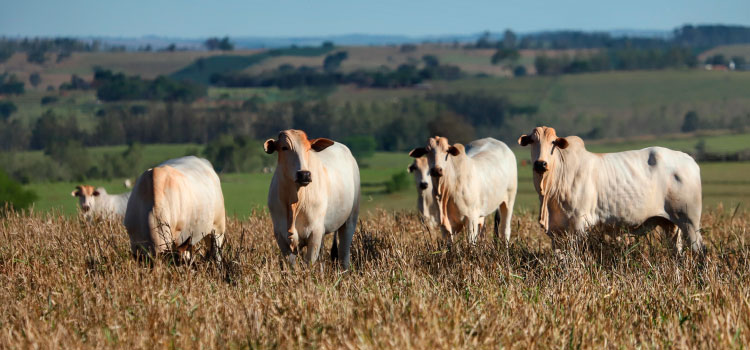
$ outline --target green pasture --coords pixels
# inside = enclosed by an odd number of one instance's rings
[[[405,172],[412,159],[405,153],[392,153],[378,152],[373,157],[360,162],[362,189],[362,212],[367,213],[379,208],[389,210],[413,209],[416,202],[416,192],[413,186],[401,191],[389,194],[385,192],[385,183],[396,173]],[[701,163],[704,205],[713,208],[721,203],[724,207],[733,208],[739,204],[745,205],[750,204],[750,162],[729,163]],[[255,210],[264,210],[271,174],[249,173],[245,174],[220,174],[228,214],[243,217]],[[77,201],[69,195],[78,183],[69,182],[52,183],[33,183],[26,186],[37,192],[40,198],[35,204],[36,212],[45,212],[54,209],[68,215],[75,214]],[[525,161],[530,157],[528,149],[513,145],[518,162],[519,189],[516,203],[519,210],[537,211],[538,197],[533,187],[531,167]],[[607,152],[641,148],[652,144],[676,149],[691,150],[697,139],[666,139],[626,142],[615,144],[594,144],[587,147],[593,152]],[[201,146],[193,144],[146,145],[143,154],[145,164],[155,165],[165,160],[196,152]],[[704,138],[708,149],[718,151],[733,151],[750,146],[750,134],[736,135],[708,136]],[[88,184],[105,187],[111,193],[119,193],[126,190],[121,179],[89,180]],[[100,155],[110,152],[122,152],[126,146],[93,147],[88,150],[93,155]],[[41,156],[40,152],[28,152],[28,156]]]

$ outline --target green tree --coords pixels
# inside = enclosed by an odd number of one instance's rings
[[[527,70],[524,65],[519,65],[514,68],[513,73],[515,77],[522,77],[527,75]]]
[[[364,135],[360,136],[351,136],[344,138],[341,142],[349,148],[355,158],[359,161],[361,161],[367,158],[371,158],[374,154],[377,145],[374,137],[370,135]]]
[[[447,112],[443,112],[434,120],[428,123],[427,127],[432,135],[442,136],[448,138],[449,142],[454,143],[458,142],[465,143],[469,142],[475,138],[475,130],[473,126],[467,122],[463,120],[463,118],[453,113]]]
[[[250,172],[257,171],[272,161],[272,158],[265,153],[260,142],[249,137],[245,136],[238,136],[222,135],[207,145],[202,154],[212,163],[217,172],[223,172],[227,173],[238,172]]]
[[[323,63],[323,67],[326,72],[333,72],[339,69],[341,63],[348,58],[348,53],[345,51],[342,51],[332,54],[326,56]]]
[[[733,56],[731,60],[734,62],[736,69],[742,69],[746,66],[747,62],[747,60],[742,56]]]
[[[685,114],[683,123],[681,128],[682,132],[693,132],[699,128],[699,117],[697,112],[691,110]]]
[[[0,120],[5,121],[15,112],[17,111],[17,107],[16,106],[13,102],[9,101],[0,101]]]
[[[514,49],[503,48],[499,48],[491,58],[492,65],[498,64],[502,62],[513,62],[517,61],[520,57],[518,50]]]
[[[503,36],[502,45],[503,48],[510,49],[516,48],[517,42],[517,37],[515,33],[510,29],[506,29]]]
[[[95,174],[91,174],[92,168],[92,162],[87,150],[78,139],[67,139],[65,140],[59,140],[48,144],[43,153],[48,156],[67,170],[70,175],[70,179],[77,181],[83,181],[88,177]]]
[[[43,64],[46,60],[46,50],[42,48],[36,48],[32,50],[27,52],[27,61],[30,63]]]
[[[491,35],[489,31],[485,31],[478,39],[475,45],[475,47],[480,49],[485,48],[490,48],[493,46],[491,40]]]
[[[225,36],[224,38],[213,37],[208,39],[204,43],[204,45],[208,50],[213,51],[215,50],[230,51],[234,49],[234,45],[230,41],[229,37]]]
[[[430,68],[438,67],[440,64],[438,57],[434,55],[424,55],[422,58],[423,62],[424,62],[426,67],[432,67]]]
[[[24,189],[20,184],[9,177],[4,170],[0,169],[0,211],[7,206],[14,210],[23,210],[28,208],[38,197],[33,191]]]
[[[411,178],[407,172],[404,171],[393,174],[389,180],[385,184],[386,190],[385,188],[386,193],[394,193],[408,188],[412,185]]]
[[[30,74],[29,79],[30,84],[34,87],[36,87],[42,82],[41,75],[37,72],[33,72],[35,73]]]
[[[9,75],[7,73],[3,74],[0,74],[0,94],[16,95],[20,95],[25,92],[24,83],[19,80],[15,75]]]

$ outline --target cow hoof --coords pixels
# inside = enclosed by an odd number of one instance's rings
[[[293,253],[295,253],[297,252],[298,242],[296,235],[292,234],[291,233],[288,237],[288,238],[290,242],[290,248]]]

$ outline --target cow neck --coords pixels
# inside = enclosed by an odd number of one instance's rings
[[[540,194],[542,197],[542,203],[540,209],[540,213],[539,222],[545,230],[549,231],[549,211],[550,199],[555,205],[562,206],[563,202],[569,200],[567,192],[562,189],[571,189],[573,184],[573,180],[577,174],[575,170],[578,166],[579,157],[566,157],[567,152],[560,149],[555,149],[552,156],[557,158],[555,160],[556,165],[554,171],[548,171],[541,175],[540,184]],[[588,155],[588,151],[584,149],[581,155]]]
[[[429,189],[430,190],[426,189],[420,192],[419,196],[421,201],[420,203],[421,207],[420,210],[422,215],[426,217],[429,217],[430,213],[431,202],[430,201],[430,197],[432,194],[433,190],[431,185]]]
[[[316,193],[323,193],[327,185],[327,172],[318,158],[314,151],[310,151],[308,161],[308,169],[314,176],[312,182],[306,186],[299,186],[292,180],[286,180],[287,184],[283,185],[281,189],[287,189],[288,191],[284,196],[284,205],[287,206],[287,219],[289,232],[296,235],[297,234],[296,227],[297,218],[301,212],[310,207],[307,203],[314,199]],[[315,178],[317,174],[321,178]]]
[[[457,168],[464,169],[463,165],[465,164],[468,157],[463,153],[456,156],[449,156],[443,176],[438,178],[437,193],[438,204],[440,219],[440,223],[450,230],[451,225],[447,211],[451,201],[454,201],[451,189],[453,189],[460,192],[460,191],[457,187],[463,185],[458,171],[456,171]],[[468,171],[465,173],[470,173],[473,171]]]

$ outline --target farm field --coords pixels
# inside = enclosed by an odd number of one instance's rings
[[[151,268],[133,261],[125,228],[113,221],[90,227],[75,218],[55,215],[21,216],[13,214],[0,219],[0,310],[4,332],[0,333],[0,343],[9,348],[319,348],[520,348],[541,347],[650,348],[741,348],[750,341],[747,286],[750,281],[750,248],[745,237],[750,215],[744,208],[733,214],[711,210],[704,213],[702,223],[708,253],[705,263],[699,266],[691,253],[677,260],[657,232],[636,239],[616,240],[592,234],[585,245],[572,242],[554,255],[533,214],[516,215],[510,246],[493,244],[486,236],[473,248],[460,238],[451,250],[442,250],[435,236],[425,231],[415,214],[376,212],[361,219],[352,245],[352,269],[344,273],[331,263],[326,251],[318,264],[290,269],[281,264],[268,215],[260,211],[242,221],[229,219],[223,265],[200,261],[190,265],[175,265],[162,258]]]
[[[377,152],[374,157],[361,161],[362,201],[363,213],[373,214],[377,208],[391,210],[415,209],[416,193],[409,174],[410,185],[404,190],[389,194],[385,193],[385,184],[395,173],[404,172],[412,160],[406,153],[393,153]],[[741,203],[745,206],[750,205],[750,180],[747,176],[750,171],[750,162],[730,162],[726,163],[700,163],[703,187],[704,206],[712,208],[720,204],[730,209]],[[684,151],[694,151],[695,144],[704,139],[707,151],[718,152],[734,152],[750,147],[750,134],[728,134],[670,138],[664,137],[647,140],[638,140],[615,143],[594,142],[586,147],[593,152],[610,152],[654,146],[661,146]],[[245,217],[255,209],[265,209],[270,174],[253,173],[249,174],[221,174],[227,212],[230,216]],[[55,209],[67,215],[76,213],[76,201],[69,195],[78,182],[59,182],[54,183],[33,183],[27,186],[41,196],[35,207],[36,212],[44,212]],[[531,167],[522,162],[530,157],[528,149],[511,144],[519,164],[519,189],[516,207],[522,211],[538,211],[538,197],[533,187]],[[143,163],[153,166],[167,159],[195,153],[201,149],[199,144],[176,144],[172,145],[144,145]],[[119,193],[125,190],[122,179],[92,180],[86,183],[106,187],[109,193]],[[124,151],[127,146],[89,147],[89,153],[93,156],[101,156],[106,153]],[[42,157],[41,151],[24,153],[24,157]],[[131,179],[139,175],[137,170]]]

